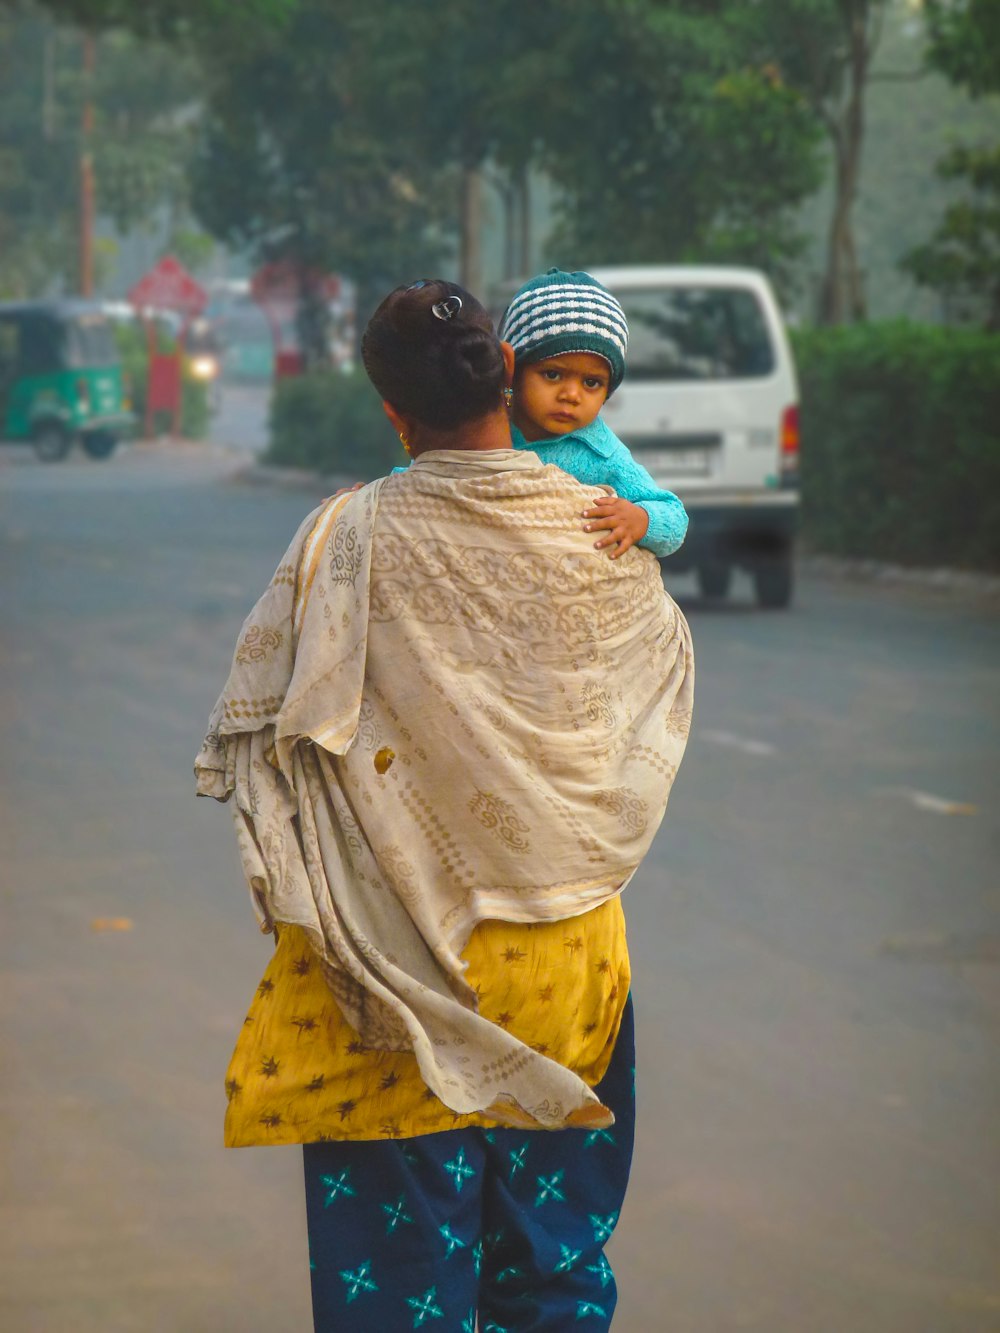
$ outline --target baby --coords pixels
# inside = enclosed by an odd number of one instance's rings
[[[628,329],[623,309],[615,297],[586,272],[565,272],[555,268],[528,281],[514,296],[502,320],[498,335],[515,349],[515,370],[511,408],[513,447],[534,451],[544,463],[552,463],[585,484],[610,485],[618,495],[601,499],[583,513],[588,531],[604,530],[595,547],[610,547],[613,559],[636,543],[662,558],[681,547],[688,525],[687,513],[676,495],[657,486],[650,474],[633,459],[628,449],[599,417],[602,405],[624,379]]]

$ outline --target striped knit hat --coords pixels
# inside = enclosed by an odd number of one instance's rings
[[[514,347],[517,364],[529,364],[550,357],[579,352],[595,353],[606,360],[611,368],[610,394],[621,384],[625,371],[625,357],[628,341],[628,326],[622,307],[616,298],[587,272],[567,272],[554,268],[523,285],[513,298],[502,320],[499,337]]]

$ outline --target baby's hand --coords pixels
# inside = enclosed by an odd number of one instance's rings
[[[617,544],[616,549],[608,553],[611,559],[615,559],[644,537],[648,528],[648,514],[644,508],[620,497],[608,496],[595,501],[592,507],[583,512],[583,517],[592,521],[585,524],[584,531],[608,529],[610,534],[595,542],[595,548],[600,549]]]

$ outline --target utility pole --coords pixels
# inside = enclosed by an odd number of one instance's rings
[[[482,224],[482,175],[477,167],[465,167],[462,172],[461,189],[460,285],[481,299],[482,272],[481,228]]]
[[[93,293],[93,238],[94,216],[94,183],[92,145],[94,124],[93,81],[95,62],[95,39],[92,33],[86,32],[83,37],[83,103],[81,123],[81,144],[79,166],[79,264],[78,284],[81,297],[90,297]]]

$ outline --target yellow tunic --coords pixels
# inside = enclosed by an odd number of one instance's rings
[[[330,1140],[408,1137],[472,1125],[495,1124],[481,1115],[455,1115],[424,1085],[414,1055],[366,1048],[343,1018],[299,927],[284,926],[244,1023],[227,1074],[226,1147],[281,1145]],[[622,904],[617,897],[581,916],[525,926],[491,919],[477,926],[463,955],[469,964],[467,978],[479,995],[481,1014],[596,1086],[608,1066],[629,989],[630,972]]]

